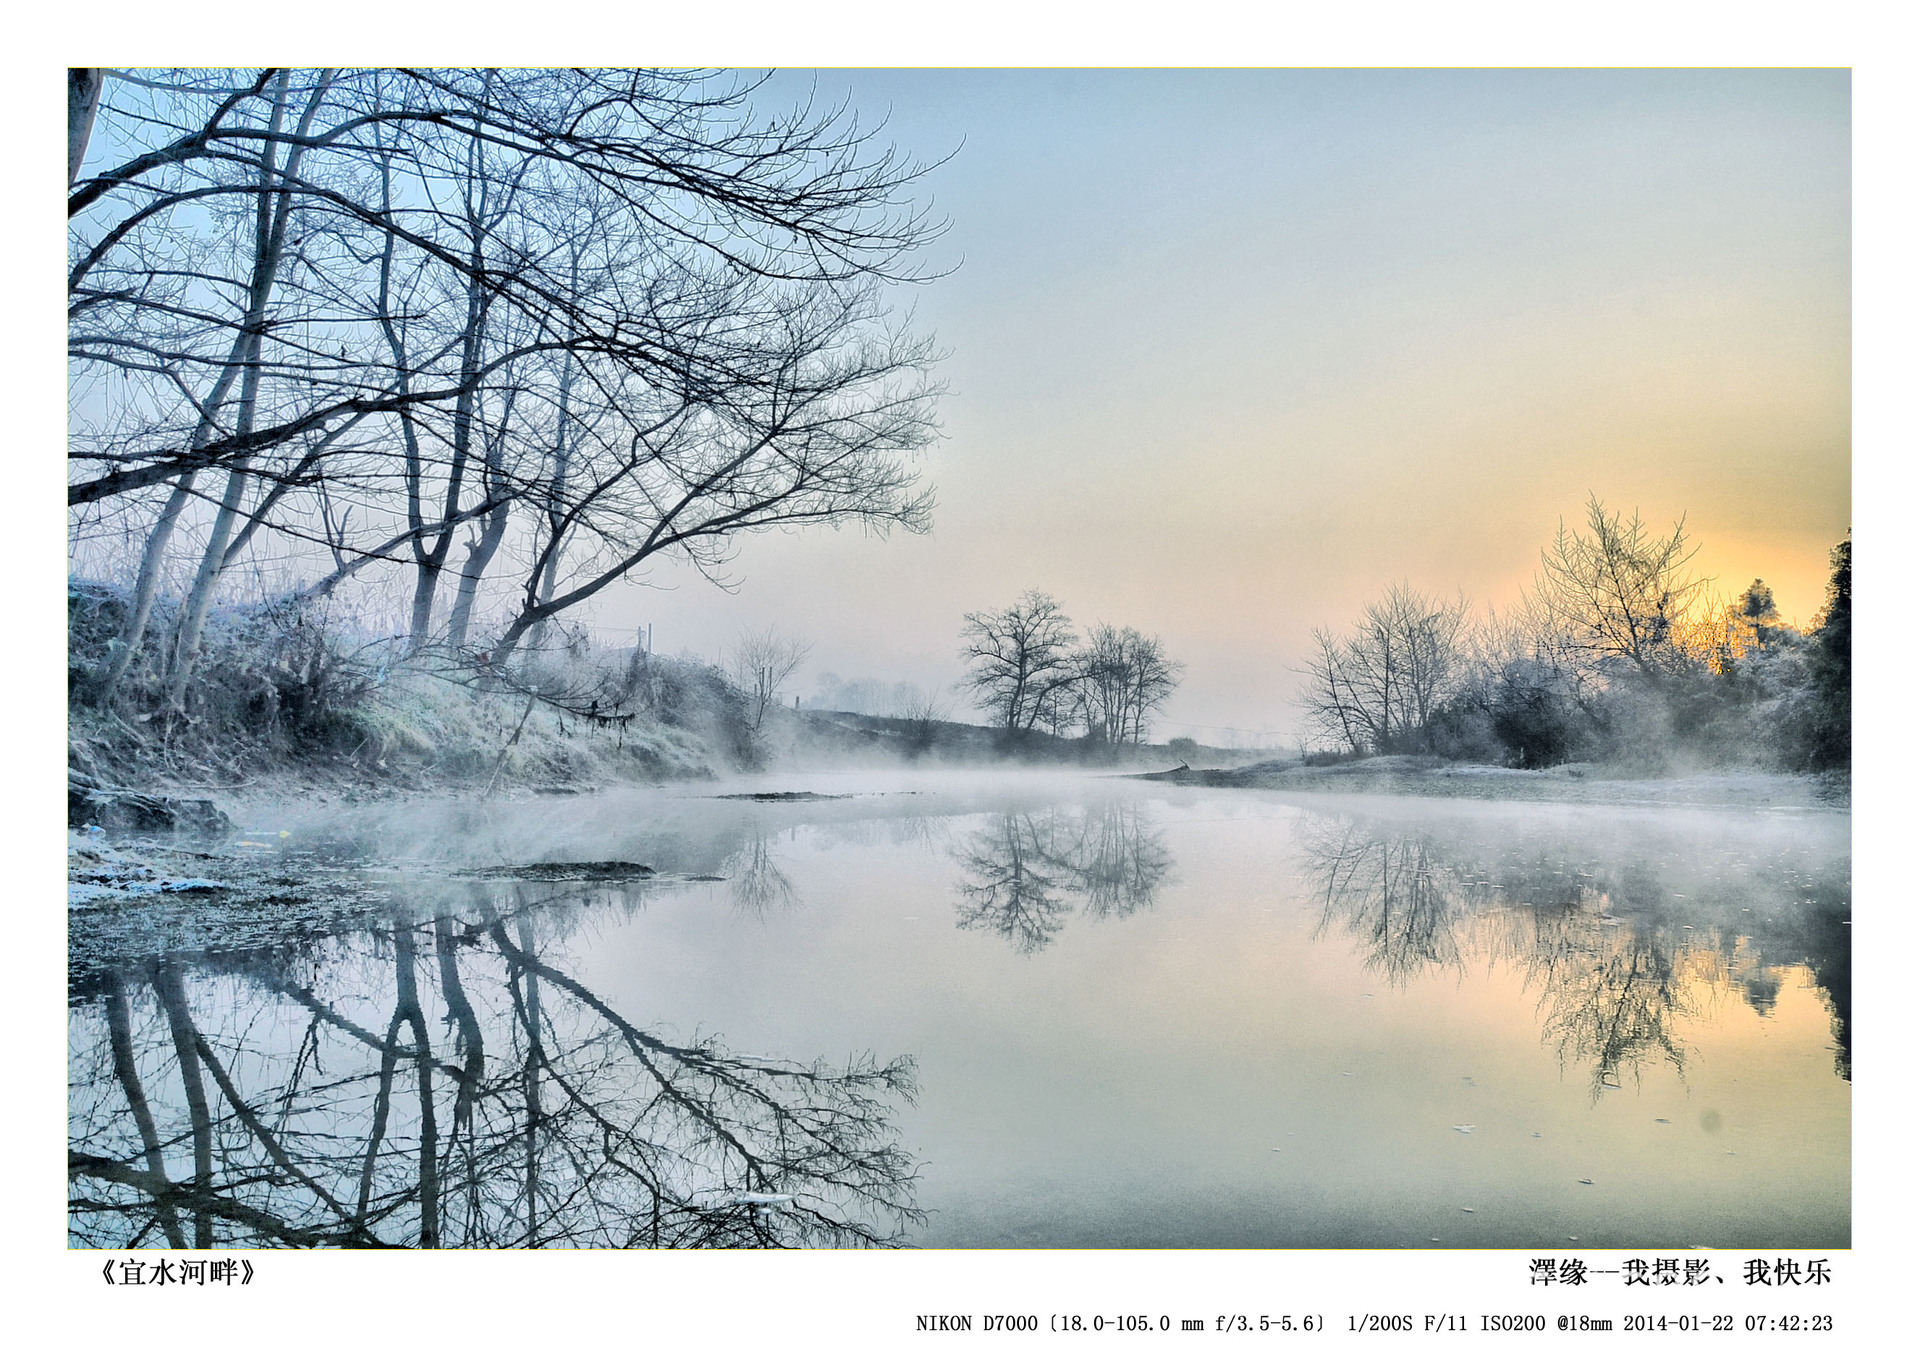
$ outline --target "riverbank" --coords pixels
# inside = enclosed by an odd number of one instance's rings
[[[1424,797],[1585,804],[1731,808],[1848,810],[1850,806],[1850,776],[1846,773],[1711,773],[1658,777],[1631,774],[1595,764],[1566,764],[1542,770],[1526,770],[1414,757],[1392,756],[1314,766],[1295,759],[1272,760],[1237,768],[1191,769],[1146,778],[1180,786],[1251,788],[1288,791],[1393,794]]]
[[[955,722],[773,707],[752,736],[720,687],[709,680],[704,700],[683,689],[662,691],[665,701],[618,702],[623,713],[601,720],[502,689],[481,690],[422,672],[396,674],[327,717],[324,730],[210,728],[204,720],[140,717],[77,705],[69,713],[70,828],[100,824],[113,833],[200,828],[208,805],[230,809],[253,796],[300,797],[323,803],[387,800],[415,795],[525,798],[582,794],[620,787],[759,776],[786,770],[871,771],[1068,769],[1093,773],[1125,767],[1165,767],[1181,761],[1223,769],[1269,759],[1270,754],[1193,744],[1113,744]],[[685,677],[694,675],[688,664],[667,664]]]
[[[70,825],[99,819],[108,829],[166,827],[118,825],[75,807],[86,794],[211,801],[217,807],[259,793],[330,799],[381,799],[420,793],[566,794],[609,786],[708,778],[730,769],[726,749],[703,717],[674,723],[636,713],[600,722],[506,690],[483,690],[420,672],[393,675],[305,729],[290,729],[278,718],[247,719],[241,711],[197,716],[142,715],[80,705],[70,708],[68,727]]]

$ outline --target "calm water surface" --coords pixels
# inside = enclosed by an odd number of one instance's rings
[[[86,1160],[72,1189],[74,1244],[809,1245],[891,1242],[933,1246],[1844,1247],[1850,1243],[1850,891],[1847,817],[1828,813],[1601,808],[1186,789],[1079,777],[904,774],[761,779],[752,784],[832,799],[726,800],[718,785],[484,804],[451,801],[248,814],[262,874],[319,872],[358,900],[327,936],[224,948],[98,958],[72,969],[70,1147]],[[607,881],[563,864],[644,862],[656,876]]]

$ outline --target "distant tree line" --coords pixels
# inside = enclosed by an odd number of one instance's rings
[[[935,718],[945,719],[947,710],[947,688],[930,689],[909,681],[886,682],[872,677],[844,679],[834,672],[821,672],[817,678],[814,691],[802,703],[806,709],[854,713],[880,717],[913,718],[931,712]]]
[[[998,726],[1015,735],[1040,731],[1059,737],[1077,732],[1100,743],[1145,743],[1151,720],[1178,686],[1185,668],[1167,655],[1158,639],[1131,628],[1096,623],[1083,640],[1056,600],[1039,590],[1030,590],[1008,609],[966,615],[962,655],[970,665],[967,682],[976,702]]]
[[[1347,633],[1316,629],[1313,656],[1300,669],[1309,745],[1343,755],[1422,754],[1500,761],[1535,769],[1577,760],[1618,760],[1649,764],[1670,760],[1825,771],[1850,767],[1851,539],[1834,548],[1826,604],[1805,630],[1786,623],[1762,580],[1722,603],[1690,566],[1697,549],[1681,520],[1664,532],[1591,499],[1582,528],[1561,526],[1543,554],[1533,586],[1511,610],[1478,619],[1463,598],[1437,599],[1398,583],[1365,608]]]

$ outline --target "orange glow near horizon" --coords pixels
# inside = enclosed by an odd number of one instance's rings
[[[1683,513],[1717,597],[1764,579],[1788,621],[1808,625],[1824,602],[1829,551],[1851,527],[1850,89],[1845,71],[1039,72],[831,72],[818,79],[862,108],[889,110],[889,136],[933,157],[960,148],[927,182],[952,274],[912,292],[915,317],[947,350],[944,438],[925,463],[940,496],[932,535],[878,540],[827,530],[744,542],[726,595],[683,573],[661,578],[675,593],[624,592],[597,609],[609,629],[656,622],[662,643],[713,654],[741,627],[776,623],[816,644],[808,670],[936,685],[957,680],[961,616],[1044,588],[1082,625],[1103,620],[1157,634],[1188,670],[1162,732],[1232,725],[1282,736],[1294,725],[1295,673],[1315,624],[1343,625],[1393,581],[1502,608],[1528,584],[1560,519],[1579,524],[1589,494],[1665,528]]]

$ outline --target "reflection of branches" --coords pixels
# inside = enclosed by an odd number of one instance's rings
[[[1076,876],[1076,888],[1086,895],[1086,912],[1096,918],[1125,917],[1151,905],[1155,895],[1170,875],[1174,863],[1157,832],[1147,829],[1140,805],[1109,801],[1087,812],[1068,861]]]
[[[1021,952],[1028,955],[1047,946],[1064,925],[1064,915],[1071,905],[1060,893],[1066,877],[1048,847],[1052,816],[1008,811],[966,839],[955,856],[970,878],[958,886],[961,929],[987,928],[1009,940]]]
[[[989,928],[1027,955],[1046,947],[1062,928],[1074,895],[1082,898],[1085,910],[1096,918],[1124,917],[1149,906],[1174,866],[1158,833],[1147,828],[1138,804],[1108,801],[1081,810],[1009,811],[997,816],[962,842],[953,855],[968,876],[957,888],[961,929]]]
[[[185,1097],[193,1142],[194,1190],[202,1193],[210,1188],[212,1173],[212,1123],[192,1027],[186,1011],[184,991],[177,966],[164,963],[151,980],[164,1008]],[[206,1210],[196,1207],[194,1248],[205,1248],[211,1245],[211,1231]]]
[[[1348,932],[1367,947],[1366,965],[1397,987],[1432,967],[1458,967],[1461,960],[1453,926],[1468,909],[1451,872],[1445,871],[1420,838],[1407,836],[1388,837],[1356,820],[1343,825],[1307,829],[1304,840],[1307,873],[1321,887],[1323,908],[1319,932],[1325,933],[1337,918],[1344,919]]]
[[[106,1008],[115,1073],[119,1087],[126,1098],[141,1139],[149,1178],[158,1189],[171,1186],[165,1175],[163,1154],[150,1107],[140,1082],[134,1056],[130,1015],[124,981],[117,971],[107,977]],[[186,1244],[172,1206],[156,1197],[155,1217],[172,1248],[185,1248]]]
[[[895,1244],[923,1215],[912,1205],[913,1161],[894,1141],[890,1104],[914,1096],[912,1062],[857,1059],[840,1068],[742,1058],[709,1041],[681,1045],[633,1022],[538,949],[532,917],[465,927],[446,909],[426,921],[397,917],[387,935],[357,940],[358,958],[333,957],[325,984],[303,985],[277,971],[189,984],[177,963],[149,963],[132,983],[113,977],[102,1005],[76,1009],[70,1175],[73,1242],[93,1246],[188,1245],[180,1217],[192,1219],[192,1246],[827,1246]],[[364,1023],[370,1010],[386,1021],[382,1030]]]
[[[731,877],[730,890],[735,907],[756,914],[792,908],[797,902],[797,894],[791,881],[772,859],[766,836],[756,831],[727,861],[725,868]]]
[[[1678,1072],[1683,1072],[1686,1054],[1676,1036],[1674,1021],[1694,1013],[1672,940],[1661,930],[1635,923],[1624,926],[1617,936],[1580,938],[1560,956],[1528,969],[1540,981],[1544,1036],[1558,1044],[1562,1063],[1586,1060],[1592,1064],[1593,1094],[1622,1085],[1623,1072],[1639,1078],[1643,1064],[1654,1058],[1664,1059]]]
[[[1851,1082],[1851,997],[1850,880],[1844,872],[1836,877],[1830,874],[1821,886],[1803,927],[1804,948],[1800,950],[1827,1003],[1834,1025],[1834,1062],[1836,1074]]]
[[[1306,873],[1321,892],[1323,933],[1338,923],[1365,948],[1367,966],[1396,986],[1434,968],[1461,968],[1468,945],[1521,965],[1538,994],[1544,1036],[1556,1045],[1563,1063],[1589,1064],[1594,1095],[1659,1062],[1682,1072],[1687,1057],[1679,1024],[1697,1012],[1696,987],[1739,981],[1757,1012],[1766,1014],[1777,979],[1769,969],[1790,962],[1844,966],[1843,957],[1824,964],[1782,931],[1815,928],[1815,913],[1849,908],[1842,881],[1821,887],[1789,868],[1783,876],[1747,870],[1737,859],[1714,869],[1711,853],[1674,864],[1643,856],[1624,866],[1563,852],[1476,854],[1434,838],[1362,820],[1311,823],[1302,833]],[[1674,868],[1696,868],[1709,874],[1685,905],[1687,925],[1675,911]],[[1839,1042],[1848,1043],[1844,970],[1829,997]],[[1803,890],[1825,890],[1826,901],[1807,900]]]
[[[843,1070],[745,1061],[710,1043],[676,1047],[634,1026],[578,981],[535,957],[494,926],[491,937],[516,971],[562,989],[619,1040],[658,1093],[646,1110],[657,1127],[625,1135],[636,1157],[621,1170],[647,1177],[654,1204],[649,1246],[786,1246],[808,1232],[844,1241],[883,1245],[889,1238],[851,1215],[854,1207],[911,1214],[905,1202],[912,1160],[893,1144],[880,1099],[888,1092],[912,1099],[913,1067],[905,1058],[884,1066],[860,1059]],[[603,1111],[580,1097],[571,1076],[543,1050],[538,1057],[561,1090],[590,1114],[605,1132],[610,1127]],[[708,1179],[695,1186],[723,1194],[718,1203],[679,1196],[663,1216],[669,1174]],[[781,1195],[780,1203],[725,1198],[735,1192],[747,1197]],[[677,1228],[671,1244],[659,1243],[662,1221]],[[516,995],[517,1018],[528,1024],[529,1009]],[[611,1045],[612,1037],[602,1032],[596,1053]]]

